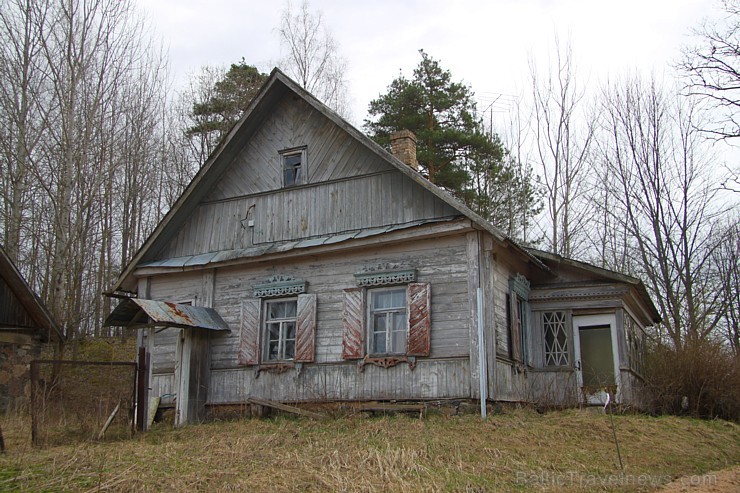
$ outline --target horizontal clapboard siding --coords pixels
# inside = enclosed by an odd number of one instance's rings
[[[231,328],[239,327],[241,302],[252,296],[253,286],[276,274],[293,276],[308,281],[308,292],[317,295],[316,361],[321,363],[342,361],[342,324],[343,290],[357,286],[354,275],[361,267],[390,263],[417,269],[418,282],[430,282],[432,293],[432,314],[431,357],[444,357],[467,356],[469,352],[467,272],[464,237],[458,236],[411,243],[337,257],[328,255],[309,261],[298,261],[290,264],[266,266],[262,268],[230,268],[217,270],[214,306]],[[238,330],[232,330],[232,334],[213,334],[211,340],[213,369],[237,368]]]
[[[278,191],[274,193],[201,204],[177,234],[156,257],[160,259],[235,249],[273,242],[289,241],[385,226],[457,215],[451,207],[427,192],[396,170],[385,173],[310,186]],[[254,221],[254,228],[244,228],[241,223],[250,209]]]
[[[241,402],[251,397],[282,401],[357,400],[469,398],[469,359],[460,359],[419,361],[413,372],[406,363],[387,369],[367,365],[363,372],[358,372],[357,364],[352,362],[340,364],[305,366],[299,376],[294,370],[281,374],[260,373],[259,378],[254,378],[254,369],[218,370],[211,372],[209,399],[211,404]]]

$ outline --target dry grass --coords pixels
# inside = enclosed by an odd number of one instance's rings
[[[0,491],[471,491],[651,491],[679,475],[704,473],[740,463],[740,426],[729,422],[632,415],[615,417],[626,474],[620,475],[608,417],[591,411],[563,411],[541,415],[524,409],[495,415],[485,422],[473,415],[454,417],[433,414],[422,420],[403,416],[371,418],[353,416],[322,422],[283,417],[214,423],[174,430],[164,425],[131,440],[61,446],[39,450],[30,448],[26,419],[6,417],[1,421],[9,451],[0,458]]]

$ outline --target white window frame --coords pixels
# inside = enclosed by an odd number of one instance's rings
[[[262,310],[263,314],[261,326],[261,332],[263,335],[263,361],[268,362],[293,361],[295,357],[295,353],[298,327],[297,324],[297,297],[292,297],[288,298],[276,298],[263,300]],[[295,305],[295,316],[275,319],[269,319],[269,305],[277,303],[293,302]],[[270,348],[269,325],[278,325],[278,358],[270,358]],[[287,324],[293,322],[294,332],[294,337],[291,339],[285,337]],[[285,352],[286,342],[293,341],[293,355],[286,357]]]
[[[388,287],[367,289],[367,354],[371,356],[388,356],[403,355],[407,353],[408,339],[408,313],[407,286],[392,286]],[[389,326],[386,327],[386,337],[385,352],[379,352],[375,351],[375,335],[376,331],[374,325],[374,315],[377,313],[400,313],[404,323],[402,331],[389,330]],[[377,310],[373,309],[374,303],[374,298],[377,293],[387,292],[389,291],[396,291],[403,292],[403,306]],[[393,340],[392,335],[395,332],[403,332],[404,336],[404,347],[400,350],[393,350],[392,345]]]
[[[287,149],[280,152],[281,178],[283,188],[284,187],[290,187],[299,186],[307,183],[307,164],[306,159],[307,155],[305,146],[300,148]],[[296,181],[294,175],[292,183],[287,183],[286,176],[286,160],[295,156],[300,156],[300,180]]]

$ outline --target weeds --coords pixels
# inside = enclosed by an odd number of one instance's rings
[[[431,414],[424,420],[399,415],[374,418],[355,416],[320,422],[286,417],[219,422],[177,429],[157,427],[150,432],[125,441],[80,444],[31,451],[24,429],[28,424],[19,418],[3,418],[2,427],[9,429],[9,452],[0,458],[0,490],[5,491],[502,491],[543,490],[536,484],[521,484],[522,479],[539,481],[551,477],[579,478],[608,477],[619,473],[608,416],[591,412],[572,410],[542,414],[526,410],[510,410],[482,422],[476,415],[454,416]],[[702,473],[740,463],[740,426],[730,422],[671,417],[616,416],[626,474],[658,478],[661,484],[679,475]],[[544,488],[548,491],[593,491],[593,485],[585,482]],[[601,491],[650,491],[638,485],[598,487]]]

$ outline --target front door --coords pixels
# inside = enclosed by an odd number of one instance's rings
[[[591,404],[605,404],[609,393],[615,398],[618,394],[618,357],[616,343],[616,320],[613,314],[573,316],[576,366],[577,379],[586,403]]]

